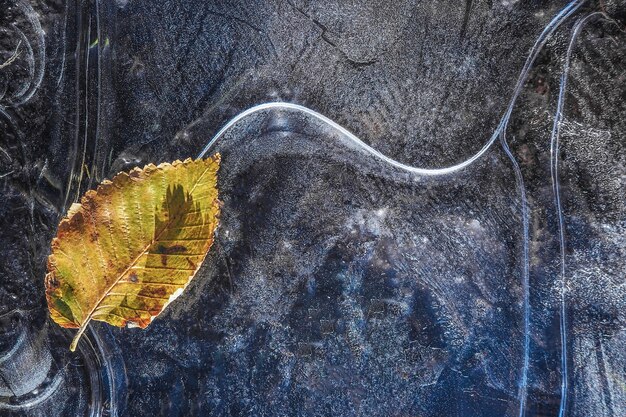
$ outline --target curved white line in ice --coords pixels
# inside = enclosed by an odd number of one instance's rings
[[[512,154],[506,141],[506,129],[515,104],[520,94],[529,71],[538,54],[555,30],[583,4],[586,0],[574,0],[561,10],[549,23],[540,34],[532,47],[519,76],[509,104],[496,129],[488,140],[478,152],[462,162],[448,167],[431,169],[411,166],[391,158],[368,145],[347,129],[325,116],[304,106],[292,103],[282,102],[271,102],[259,104],[241,112],[220,129],[198,154],[198,158],[204,157],[213,147],[220,138],[237,123],[256,113],[272,109],[297,111],[306,114],[322,122],[343,135],[359,148],[365,151],[372,156],[392,166],[413,174],[428,176],[439,176],[456,172],[468,166],[484,155],[495,141],[500,138],[503,149],[513,166],[522,201],[523,237],[524,235],[523,258],[524,322],[523,361],[518,397],[520,401],[519,412],[519,417],[524,417],[526,410],[527,389],[530,355],[530,312],[529,289],[529,224],[528,211],[525,188],[519,165]],[[567,399],[567,393],[562,391],[559,417],[563,417],[564,405]],[[567,391],[567,375],[565,366],[562,382],[563,390]],[[572,36],[571,43],[580,30],[580,21]],[[567,364],[567,353],[565,349],[562,353],[563,363]],[[561,325],[561,339],[566,338],[566,330]],[[567,65],[571,54],[571,44],[568,50]],[[562,106],[562,98],[559,98],[559,107]],[[561,113],[560,107],[557,113],[557,117]],[[558,197],[558,183],[556,193]],[[560,122],[555,121],[555,126]]]
[[[522,89],[531,66],[542,48],[551,35],[563,21],[576,11],[585,0],[574,0],[556,15],[544,29],[535,42],[526,60],[516,84],[511,100],[494,133],[478,152],[469,158],[455,165],[443,168],[432,168],[434,169],[416,167],[402,163],[385,155],[368,145],[348,130],[327,117],[313,110],[298,104],[283,102],[270,102],[257,105],[246,110],[236,116],[220,129],[197,156],[200,158],[207,154],[217,141],[231,128],[240,121],[256,113],[270,109],[292,110],[307,114],[315,118],[344,135],[358,147],[375,157],[397,168],[414,174],[430,176],[444,175],[458,171],[468,166],[481,157],[491,146],[507,126],[516,101]]]
[[[572,53],[577,39],[582,29],[591,19],[601,16],[610,19],[603,12],[594,12],[578,20],[575,25],[570,38],[561,74],[557,106],[554,118],[550,144],[550,159],[551,177],[555,206],[557,214],[560,256],[560,315],[561,369],[561,398],[558,417],[564,417],[567,411],[569,368],[567,338],[568,340],[566,297],[567,290],[566,279],[566,249],[563,211],[560,194],[560,186],[558,165],[559,161],[559,143],[568,77]]]

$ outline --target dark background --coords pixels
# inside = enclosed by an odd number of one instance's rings
[[[251,119],[219,146],[225,155],[219,188],[226,207],[215,247],[189,289],[145,331],[94,326],[124,358],[118,409],[126,416],[361,416],[518,416],[523,348],[522,202],[513,166],[498,142],[472,166],[450,176],[412,180],[344,147],[331,130],[290,113],[275,113]],[[445,167],[468,159],[485,144],[500,122],[530,49],[545,26],[567,3],[560,1],[192,1],[36,1],[0,0],[0,66],[0,142],[0,314],[17,309],[29,311],[29,327],[53,334],[50,345],[64,347],[57,328],[47,317],[43,286],[49,242],[63,213],[82,193],[116,172],[145,164],[196,156],[213,134],[233,116],[257,103],[281,100],[305,105],[337,121],[382,153],[407,164],[427,168]],[[585,25],[573,49],[561,132],[560,179],[566,242],[566,296],[569,378],[567,416],[626,416],[626,285],[624,279],[626,252],[626,46],[624,1],[588,1],[553,34],[530,71],[506,132],[512,152],[521,169],[530,212],[530,362],[526,416],[558,416],[561,378],[559,240],[550,169],[550,138],[567,46],[576,20],[595,11],[605,12]],[[54,362],[60,369],[68,358],[59,353]]]

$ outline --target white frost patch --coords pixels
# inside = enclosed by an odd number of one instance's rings
[[[520,1],[518,0],[504,0],[501,2],[503,6],[507,8],[511,8]]]
[[[359,233],[363,234],[364,233],[372,234],[376,236],[382,235],[385,230],[384,222],[388,213],[388,208],[384,207],[376,210],[358,210],[347,220],[346,225],[351,231],[354,234]]]
[[[475,219],[473,219],[466,222],[466,229],[471,235],[476,236],[484,236],[486,232],[486,230],[479,220]]]
[[[382,219],[384,219],[385,218],[388,211],[388,208],[382,208],[380,209],[375,211],[376,216]]]

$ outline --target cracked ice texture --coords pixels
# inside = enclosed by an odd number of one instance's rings
[[[523,205],[512,164],[498,143],[464,171],[440,178],[418,178],[405,175],[345,145],[337,133],[301,114],[276,111],[249,117],[217,144],[224,157],[221,186],[225,207],[217,247],[189,291],[144,332],[111,329],[126,359],[129,393],[126,415],[299,415],[303,416],[354,415],[489,416],[518,415],[524,354]],[[233,116],[257,103],[280,100],[302,104],[332,118],[384,154],[414,167],[437,168],[461,162],[477,152],[496,129],[532,44],[566,2],[415,1],[133,1],[107,2],[31,2],[46,35],[43,46],[36,26],[14,8],[0,16],[0,64],[12,58],[24,33],[30,44],[0,75],[4,116],[0,118],[0,180],[3,184],[0,309],[39,309],[39,322],[45,316],[42,285],[47,247],[58,217],[79,194],[102,179],[132,166],[196,155],[215,132]],[[566,416],[617,416],[626,414],[624,275],[626,213],[624,35],[615,24],[597,18],[582,29],[572,54],[560,138],[560,182],[566,251],[566,300],[569,383]],[[526,416],[557,416],[561,403],[561,348],[559,323],[561,306],[560,246],[550,167],[550,141],[565,53],[575,20],[601,7],[624,29],[624,2],[587,3],[553,35],[532,68],[505,133],[520,168],[528,201],[530,341]],[[11,107],[8,98],[32,93],[27,103]],[[0,11],[21,2],[1,0]]]

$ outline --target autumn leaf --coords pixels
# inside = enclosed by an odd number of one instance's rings
[[[172,301],[179,296],[197,272],[213,242],[214,232],[218,222],[219,210],[217,183],[220,155],[202,160],[166,163],[156,166],[152,164],[116,175],[111,181],[105,180],[94,190],[88,191],[82,198],[80,204],[73,204],[59,225],[57,235],[52,241],[45,284],[47,300],[52,319],[62,327],[79,329],[70,347],[72,351],[91,320],[103,321],[115,326],[146,327]]]

